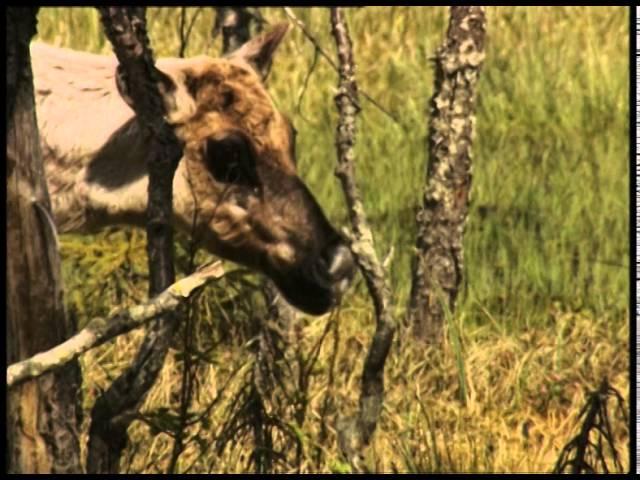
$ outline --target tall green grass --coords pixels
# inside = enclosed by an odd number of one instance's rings
[[[472,203],[465,235],[465,287],[459,305],[469,323],[487,323],[486,311],[508,328],[545,324],[549,305],[556,301],[570,308],[623,318],[628,302],[628,14],[624,7],[489,7],[487,54],[479,85],[477,131],[474,147]],[[426,159],[427,102],[432,93],[433,73],[430,59],[447,29],[447,9],[433,7],[368,7],[348,10],[347,17],[354,42],[358,85],[399,118],[398,124],[363,98],[357,142],[357,175],[381,256],[395,246],[391,272],[397,306],[403,309],[410,286],[409,268],[415,234],[414,215],[421,201]],[[334,133],[336,116],[333,98],[337,81],[336,74],[320,56],[298,108],[299,94],[314,58],[314,47],[294,27],[280,49],[268,84],[279,107],[290,115],[299,132],[297,149],[301,174],[335,222],[347,223],[342,193],[332,173],[335,163]],[[45,41],[84,50],[106,53],[111,50],[101,31],[97,12],[87,8],[42,8],[39,17],[39,36]],[[150,8],[148,16],[152,45],[158,57],[178,54],[177,8]],[[221,41],[210,36],[214,13],[210,8],[200,10],[186,55],[220,53]],[[327,8],[299,8],[293,10],[331,55],[334,51]],[[281,8],[263,8],[262,13],[270,23],[287,20]]]

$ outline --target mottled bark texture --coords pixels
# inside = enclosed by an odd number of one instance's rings
[[[471,181],[471,149],[475,120],[476,85],[484,58],[485,28],[484,7],[456,6],[450,8],[450,22],[444,43],[437,51],[435,61],[435,86],[431,104],[431,114],[428,139],[429,158],[423,207],[417,216],[418,231],[415,256],[412,268],[412,284],[407,317],[416,337],[428,343],[441,342],[446,309],[453,310],[463,276],[463,233],[468,210]]]
[[[56,234],[51,215],[50,201],[45,181],[42,157],[36,121],[33,82],[29,49],[30,40],[36,32],[36,17],[38,8],[8,7],[6,11],[7,61],[7,276],[6,333],[7,365],[21,360],[64,341],[73,333],[74,327],[64,309],[60,262],[55,240]],[[11,473],[81,473],[78,427],[80,423],[80,371],[77,362],[71,362],[64,367],[21,385],[7,392],[6,428],[7,442],[7,471]]]
[[[356,130],[356,115],[360,112],[352,46],[342,9],[331,8],[331,17],[332,33],[336,42],[339,64],[339,79],[338,92],[335,99],[339,114],[339,120],[336,137],[338,165],[335,172],[342,185],[348,207],[352,231],[351,248],[364,278],[375,308],[376,322],[376,329],[364,364],[358,412],[355,417],[341,419],[337,425],[340,446],[343,453],[357,470],[362,448],[368,444],[375,429],[382,406],[384,394],[384,366],[395,331],[395,323],[390,310],[390,288],[383,268],[376,254],[372,234],[355,180],[355,159],[354,150]]]
[[[216,16],[212,34],[214,38],[221,32],[223,41],[223,54],[231,53],[250,39],[251,35],[250,31],[251,21],[253,18],[246,7],[214,7],[216,11]]]
[[[161,91],[172,88],[162,73],[155,68],[146,30],[145,9],[141,7],[99,7],[102,23],[119,62],[118,76],[128,95],[132,98],[137,118],[146,134],[152,138],[152,147],[148,153],[149,187],[147,214],[147,247],[150,281],[150,296],[156,295],[174,282],[172,214],[172,189],[174,173],[182,153],[182,148],[170,127],[163,118],[166,113]],[[173,312],[168,312],[151,325],[131,367],[112,383],[109,389],[98,398],[93,408],[88,450],[87,470],[91,473],[118,472],[121,454],[127,443],[127,429],[154,383],[162,366],[177,324],[177,315]]]
[[[23,381],[40,376],[73,360],[83,353],[138,327],[166,312],[174,311],[188,299],[196,290],[212,280],[221,278],[224,272],[221,262],[218,261],[203,268],[173,284],[167,289],[147,302],[116,313],[108,318],[96,317],[89,321],[85,328],[64,342],[48,350],[11,365],[7,369],[7,386],[11,387]]]

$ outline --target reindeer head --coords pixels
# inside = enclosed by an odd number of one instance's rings
[[[286,298],[295,306],[308,313],[322,314],[336,304],[354,274],[354,265],[350,251],[340,234],[331,226],[317,202],[296,172],[295,131],[290,121],[278,111],[263,84],[274,52],[287,30],[285,23],[266,34],[249,41],[228,57],[216,59],[202,56],[171,64],[158,62],[168,122],[174,127],[176,134],[184,143],[184,153],[174,179],[174,213],[181,227],[193,233],[210,252],[263,272],[274,281]],[[117,77],[120,94],[131,105],[124,77],[119,73]]]

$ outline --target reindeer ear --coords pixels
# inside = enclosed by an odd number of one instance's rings
[[[191,116],[195,110],[195,105],[193,97],[189,94],[183,82],[177,81],[168,74],[156,68],[156,73],[158,80],[157,86],[160,94],[164,102],[166,113],[166,119],[170,124],[181,123]],[[128,79],[126,74],[119,64],[116,71],[116,83],[119,92],[124,101],[135,111],[133,98],[130,92],[131,91]]]
[[[227,58],[234,59],[242,59],[251,65],[261,76],[263,80],[267,77],[271,66],[273,54],[281,42],[289,27],[288,23],[283,22],[277,25],[270,31],[260,35],[250,40],[233,52],[226,56]]]

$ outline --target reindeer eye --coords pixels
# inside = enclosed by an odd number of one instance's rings
[[[204,156],[207,167],[216,181],[223,183],[229,183],[255,187],[258,181],[256,172],[255,159],[247,142],[241,135],[233,134],[218,140],[210,139],[206,140]]]

